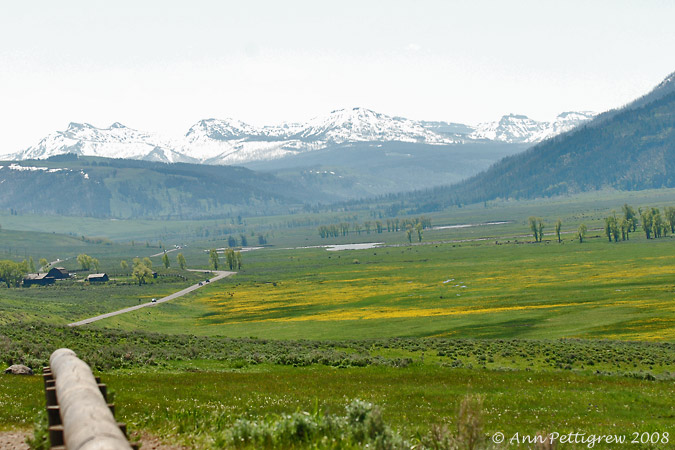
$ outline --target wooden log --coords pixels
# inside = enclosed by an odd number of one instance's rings
[[[72,350],[66,349],[58,349],[50,356],[50,365],[54,377],[61,419],[63,426],[63,438],[65,446],[68,450],[130,450],[131,446],[120,429],[103,396],[89,366],[78,358]]]

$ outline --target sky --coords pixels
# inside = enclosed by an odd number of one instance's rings
[[[304,121],[340,108],[365,107],[386,114],[421,120],[439,120],[472,124],[495,120],[507,113],[524,114],[537,120],[550,120],[563,111],[603,111],[623,105],[650,90],[675,69],[675,2],[655,0],[557,0],[465,1],[443,0],[238,1],[68,0],[1,3],[0,8],[0,155],[32,146],[50,132],[67,128],[69,122],[84,122],[104,128],[117,121],[134,128],[177,137],[186,133],[190,126],[204,118],[235,118],[257,125]]]

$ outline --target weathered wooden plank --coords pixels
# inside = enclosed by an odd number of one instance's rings
[[[79,359],[73,351],[68,349],[58,349],[50,356],[50,365],[55,382],[56,392],[63,429],[64,444],[68,450],[130,450],[131,446],[120,429],[103,396],[101,390],[88,365]]]

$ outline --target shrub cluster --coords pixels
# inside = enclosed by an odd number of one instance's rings
[[[645,379],[675,379],[675,343],[660,343],[570,339],[541,340],[501,339],[496,340],[399,338],[345,341],[284,341],[250,338],[203,337],[87,328],[74,328],[37,323],[18,323],[0,325],[0,365],[24,364],[36,370],[47,364],[51,352],[60,347],[71,348],[96,370],[162,365],[168,361],[211,360],[225,361],[234,369],[259,364],[297,366],[322,365],[340,367],[386,366],[405,367],[432,355],[439,364],[453,368],[479,368],[497,370],[515,369],[590,370],[599,374],[620,375]]]

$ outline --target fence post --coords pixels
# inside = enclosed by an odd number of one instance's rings
[[[44,375],[49,423],[49,431],[52,448],[61,448],[69,450],[131,450],[132,448],[125,435],[125,425],[116,423],[112,410],[112,405],[107,404],[106,387],[98,382],[88,365],[78,358],[72,350],[63,348],[51,354],[49,371]],[[58,409],[58,415],[54,413]]]

